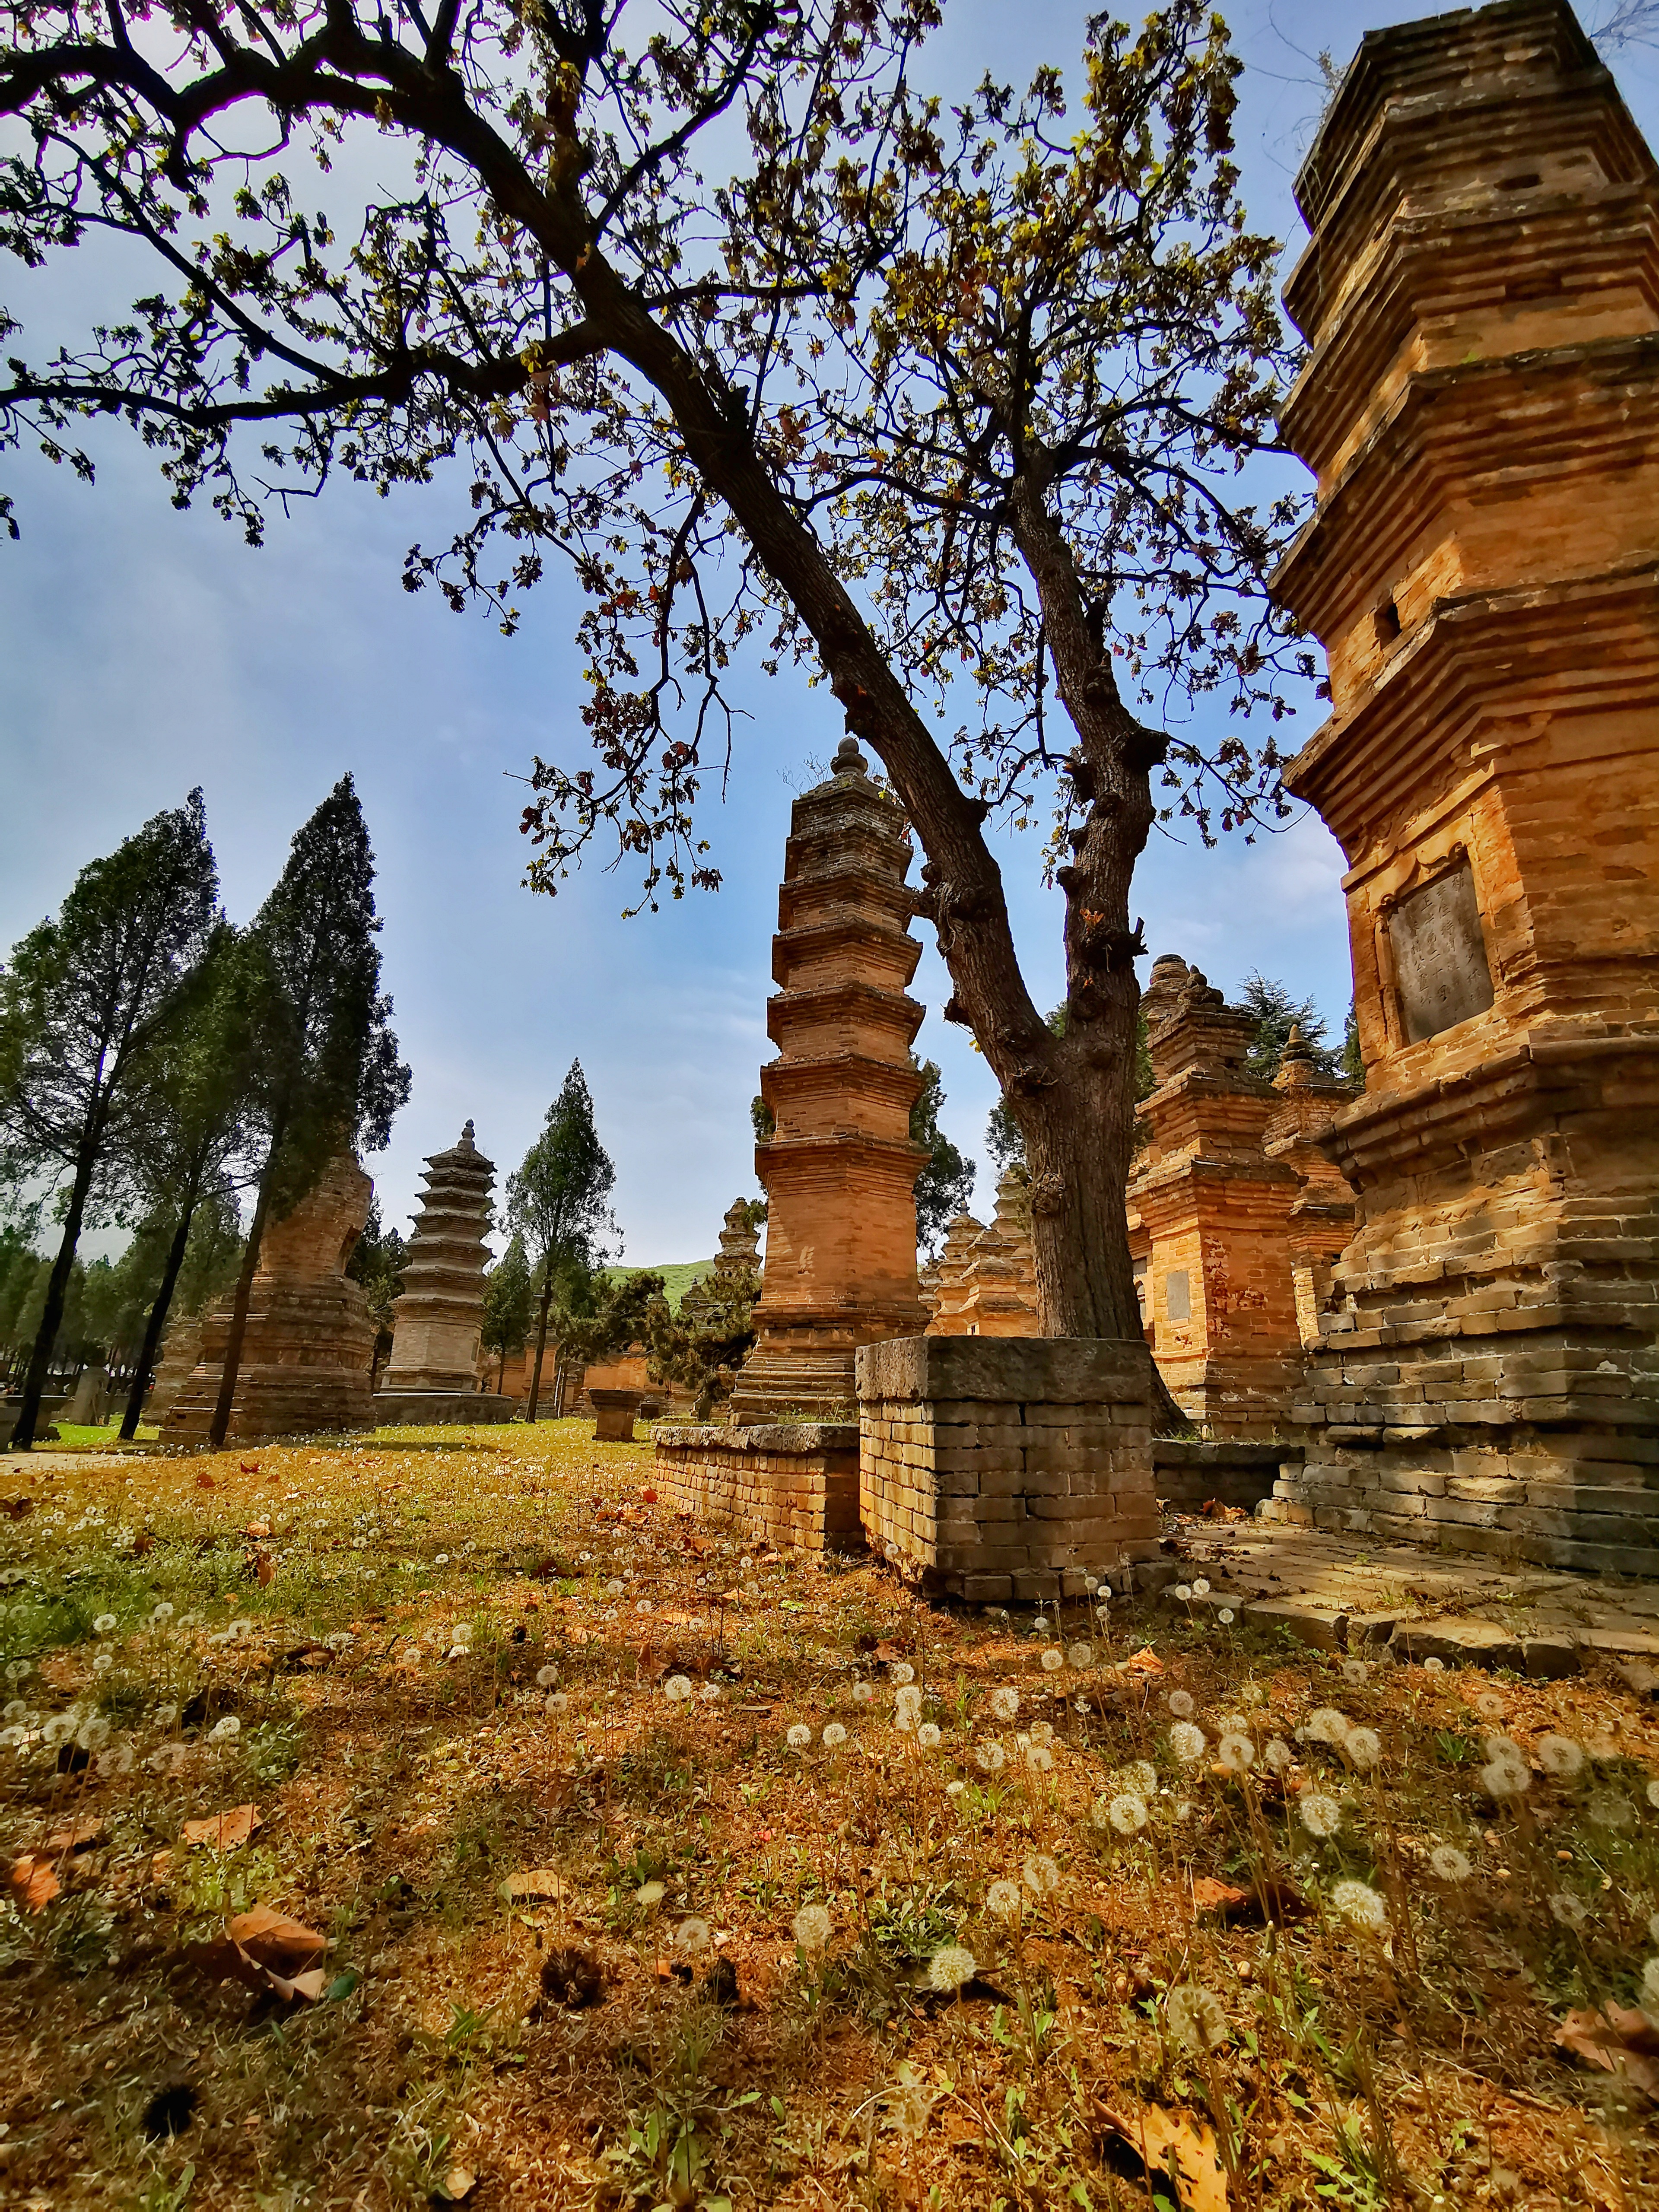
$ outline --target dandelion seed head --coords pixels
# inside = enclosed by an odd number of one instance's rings
[[[1224,2010],[1217,1995],[1200,1984],[1178,1984],[1169,1990],[1164,2002],[1165,2024],[1175,2040],[1192,2056],[1201,2057],[1219,2048],[1230,2039],[1231,2031]]]
[[[1540,1763],[1547,1775],[1555,1780],[1570,1780],[1581,1773],[1584,1765],[1584,1754],[1582,1747],[1573,1738],[1552,1731],[1540,1738],[1536,1747]]]
[[[665,1886],[660,1880],[649,1880],[639,1887],[635,1893],[635,1900],[644,1909],[652,1910],[660,1904],[665,1893]]]
[[[1496,1800],[1522,1796],[1530,1785],[1530,1773],[1524,1765],[1501,1759],[1492,1759],[1480,1769],[1480,1779],[1488,1796]]]
[[[1281,1737],[1275,1736],[1270,1739],[1263,1748],[1263,1760],[1273,1773],[1282,1775],[1292,1764],[1294,1756],[1288,1743]]]
[[[1194,1596],[1200,1597],[1209,1595],[1212,1587],[1206,1577],[1195,1578],[1192,1585],[1192,1593]]]
[[[1216,1753],[1219,1762],[1229,1772],[1240,1773],[1247,1771],[1255,1761],[1256,1754],[1255,1746],[1249,1735],[1241,1732],[1229,1731],[1219,1739]]]
[[[954,1993],[973,1979],[977,1968],[973,1952],[963,1946],[948,1944],[932,1954],[928,1966],[928,1985],[938,1993]]]
[[[1065,1663],[1064,1654],[1058,1647],[1051,1647],[1044,1650],[1041,1656],[1041,1665],[1044,1672],[1052,1674],[1060,1671]]]
[[[1323,1792],[1304,1791],[1297,1802],[1297,1817],[1309,1833],[1320,1839],[1327,1839],[1336,1833],[1341,1823],[1341,1808],[1337,1800]]]
[[[1432,1674],[1438,1674],[1444,1672],[1444,1662],[1437,1656],[1431,1656],[1423,1660],[1423,1672]]]
[[[667,1677],[663,1686],[665,1697],[670,1702],[677,1704],[689,1700],[693,1695],[694,1686],[690,1678],[682,1673]]]
[[[1158,1785],[1157,1769],[1149,1760],[1136,1760],[1129,1763],[1119,1771],[1115,1778],[1119,1789],[1143,1797],[1149,1797],[1156,1791]]]
[[[837,1722],[832,1722],[824,1728],[821,1740],[824,1747],[834,1750],[847,1741],[847,1731],[845,1726]]]
[[[217,1722],[209,1732],[208,1740],[210,1743],[224,1743],[233,1741],[240,1732],[241,1723],[236,1715],[226,1715]]]
[[[1029,1731],[1029,1738],[1031,1743],[1041,1746],[1051,1745],[1055,1735],[1052,1724],[1045,1721],[1038,1720],[1031,1723]]]
[[[13,1723],[0,1729],[0,1747],[10,1748],[21,1747],[27,1742],[27,1731],[20,1725]]]
[[[76,1742],[81,1749],[89,1752],[95,1751],[107,1742],[112,1731],[109,1722],[100,1715],[94,1714],[83,1720],[76,1732]]]
[[[1335,1708],[1319,1708],[1309,1716],[1304,1724],[1306,1736],[1310,1741],[1337,1746],[1341,1744],[1349,1732],[1350,1723],[1345,1715]]]
[[[1047,1773],[1052,1771],[1054,1765],[1053,1753],[1047,1746],[1027,1741],[1022,1745],[1022,1756],[1027,1769],[1034,1773]]]
[[[112,1745],[99,1753],[95,1760],[96,1770],[100,1777],[124,1776],[132,1771],[135,1762],[135,1756],[131,1746],[125,1744]]]
[[[1244,1686],[1241,1693],[1244,1704],[1250,1708],[1258,1708],[1267,1702],[1266,1693],[1260,1684],[1251,1680]]]
[[[704,1919],[694,1916],[680,1923],[673,1933],[673,1947],[684,1958],[695,1959],[706,1954],[711,1946],[712,1937],[708,1923]]]
[[[860,1705],[867,1705],[872,1701],[874,1692],[872,1686],[868,1680],[860,1680],[853,1683],[851,1693],[854,1702]]]
[[[549,1693],[544,1700],[544,1710],[549,1716],[556,1717],[564,1713],[568,1708],[570,1701],[568,1694],[558,1690]]]
[[[1364,1685],[1369,1678],[1371,1670],[1369,1662],[1356,1656],[1349,1656],[1342,1662],[1341,1671],[1344,1678],[1350,1685],[1357,1686]]]
[[[1659,2012],[1659,1956],[1656,1956],[1645,1961],[1641,1985],[1643,2008],[1651,2014]]]
[[[1114,1796],[1108,1806],[1108,1814],[1112,1826],[1118,1833],[1127,1836],[1146,1826],[1149,1816],[1146,1801],[1139,1795],[1125,1792]]]
[[[954,1778],[946,1784],[946,1795],[953,1800],[958,1799],[965,1794],[967,1784],[961,1778]]]
[[[1085,1642],[1078,1641],[1067,1647],[1066,1656],[1069,1665],[1075,1670],[1085,1671],[1092,1667],[1095,1655],[1092,1645]]]
[[[932,1722],[922,1723],[917,1729],[917,1741],[921,1747],[930,1750],[938,1748],[942,1741],[942,1733],[939,1725]]]
[[[613,1577],[607,1581],[605,1587],[606,1594],[612,1597],[618,1597],[624,1594],[625,1585],[620,1577]]]
[[[1006,1762],[1006,1753],[1002,1744],[994,1738],[979,1744],[975,1751],[975,1761],[982,1772],[994,1774],[1001,1771]]]
[[[832,1926],[830,1914],[822,1905],[808,1905],[799,1908],[792,1923],[794,1937],[802,1950],[810,1952],[822,1950],[829,1941]]]
[[[1358,1727],[1350,1729],[1342,1747],[1346,1755],[1358,1770],[1367,1771],[1378,1765],[1382,1753],[1381,1738],[1376,1732],[1368,1728]]]
[[[1381,1934],[1388,1925],[1387,1906],[1382,1896],[1368,1884],[1354,1878],[1335,1883],[1331,1893],[1332,1907],[1354,1927],[1368,1934]]]
[[[108,1653],[100,1653],[94,1658],[92,1663],[92,1670],[95,1674],[101,1675],[110,1670],[112,1665],[112,1659]]]
[[[1010,1879],[1002,1878],[993,1881],[986,1893],[986,1907],[991,1913],[1002,1919],[1012,1920],[1018,1917],[1022,1909],[1022,1893],[1018,1885]]]
[[[1437,1879],[1453,1884],[1460,1884],[1469,1880],[1473,1873],[1473,1863],[1466,1854],[1454,1846],[1443,1844],[1431,1851],[1429,1863],[1431,1870]]]
[[[327,1648],[337,1653],[343,1653],[350,1648],[356,1639],[349,1631],[341,1630],[331,1633],[325,1640]]]
[[[712,1703],[719,1700],[723,1693],[721,1686],[718,1683],[708,1680],[702,1685],[699,1694],[703,1701]]]
[[[1034,1853],[1025,1858],[1022,1870],[1025,1884],[1037,1898],[1047,1898],[1054,1894],[1060,1886],[1060,1870],[1057,1862],[1048,1854]]]
[[[1493,1692],[1486,1692],[1474,1700],[1474,1710],[1483,1717],[1491,1719],[1502,1719],[1506,1711],[1504,1698]]]
[[[1218,1610],[1217,1618],[1222,1625],[1231,1625],[1234,1620],[1236,1616],[1233,1609],[1230,1607],[1223,1607]]]
[[[1176,1723],[1170,1732],[1170,1747],[1176,1758],[1184,1764],[1191,1764],[1203,1755],[1207,1741],[1203,1730],[1193,1723],[1183,1721]]]
[[[16,1723],[21,1722],[27,1711],[27,1704],[21,1698],[9,1699],[0,1716],[7,1723]]]
[[[907,1683],[900,1687],[896,1695],[895,1706],[899,1725],[908,1728],[914,1726],[921,1711],[923,1701],[922,1691],[912,1683]]]
[[[1183,1583],[1176,1586],[1173,1594],[1177,1601],[1186,1603],[1190,1601],[1194,1593],[1190,1585]]]
[[[891,1663],[889,1669],[889,1680],[896,1686],[908,1686],[914,1682],[915,1669],[908,1662],[902,1661]]]
[[[1633,1826],[1634,1814],[1629,1802],[1625,1797],[1612,1791],[1598,1790],[1591,1795],[1585,1806],[1586,1817],[1595,1825],[1616,1832],[1626,1831]]]
[[[992,1690],[988,1701],[990,1711],[998,1720],[1006,1723],[1014,1719],[1018,1711],[1019,1699],[1018,1692],[1011,1687],[1001,1686]]]
[[[1166,1700],[1168,1711],[1177,1719],[1188,1720],[1192,1717],[1195,1710],[1195,1702],[1190,1692],[1178,1689],[1170,1692]]]
[[[787,1732],[786,1741],[791,1749],[799,1752],[808,1747],[812,1741],[812,1731],[805,1723],[798,1723],[792,1725]]]
[[[1570,1892],[1562,1891],[1552,1894],[1547,1900],[1550,1913],[1559,1924],[1573,1930],[1582,1928],[1589,1917],[1589,1909],[1583,1900]]]
[[[117,1617],[113,1613],[106,1612],[96,1617],[93,1624],[94,1633],[102,1636],[109,1634],[117,1626]]]

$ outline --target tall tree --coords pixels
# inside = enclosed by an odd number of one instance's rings
[[[1340,1052],[1327,1043],[1328,1024],[1310,995],[1297,1000],[1283,983],[1253,970],[1242,987],[1239,1005],[1256,1019],[1256,1036],[1244,1062],[1248,1073],[1270,1081],[1278,1072],[1292,1027],[1299,1029],[1302,1043],[1309,1048],[1315,1067],[1322,1074],[1333,1077],[1340,1072]]]
[[[372,850],[352,777],[347,774],[295,836],[283,873],[248,930],[236,971],[257,1047],[246,1112],[253,1137],[251,1178],[256,1180],[255,1204],[236,1285],[210,1443],[222,1447],[233,1408],[251,1292],[266,1221],[284,1218],[314,1186],[331,1160],[348,1146],[381,1149],[410,1086],[390,1024],[392,1000],[381,993]]]
[[[12,1449],[30,1448],[82,1231],[131,1097],[136,1071],[183,1004],[182,985],[207,945],[216,911],[217,878],[199,788],[179,808],[157,814],[112,854],[84,868],[56,918],[44,921],[14,949],[10,968],[0,980],[0,1145],[9,1153],[13,1176],[21,1169],[65,1178],[61,1231],[25,1379]]]
[[[911,1141],[927,1147],[928,1157],[917,1178],[915,1188],[917,1239],[921,1248],[931,1256],[949,1220],[966,1207],[974,1187],[977,1170],[939,1127],[939,1115],[945,1101],[941,1070],[930,1060],[921,1062],[922,1087],[911,1110],[909,1126]]]
[[[1246,227],[1227,153],[1237,64],[1202,0],[1167,0],[1138,33],[1091,18],[1079,125],[1063,123],[1060,73],[1042,70],[1023,100],[990,81],[951,117],[915,82],[939,0],[653,0],[649,8],[586,0],[243,0],[235,11],[179,0],[170,46],[97,32],[79,0],[19,0],[27,37],[0,65],[0,106],[32,131],[0,228],[31,265],[112,230],[150,258],[161,284],[38,368],[12,346],[0,426],[91,471],[71,441],[82,416],[128,423],[160,450],[178,502],[201,490],[257,539],[265,500],[344,475],[389,489],[465,459],[471,511],[447,550],[411,550],[404,576],[514,628],[550,549],[574,560],[585,591],[592,764],[536,763],[531,880],[546,890],[599,839],[641,864],[645,902],[720,880],[693,823],[700,788],[729,765],[726,669],[745,638],[808,658],[884,769],[924,850],[923,894],[953,986],[948,1012],[970,1025],[1024,1134],[1043,1327],[1060,1334],[1139,1333],[1121,1196],[1133,1134],[1133,866],[1161,805],[1224,827],[1278,805],[1279,672],[1305,668],[1264,591],[1293,514],[1238,504],[1233,480],[1271,431],[1285,364],[1269,284],[1277,247]],[[1022,976],[988,817],[1030,823],[1054,812],[1071,1021],[1062,1038],[1047,1030]],[[323,166],[371,130],[405,140],[411,180],[373,198],[358,235],[339,235],[281,166],[307,137]],[[949,682],[977,688],[984,708],[951,733]],[[241,429],[257,440],[260,485],[237,473]],[[1206,693],[1246,714],[1186,720]],[[1141,717],[1180,717],[1173,741]]]
[[[121,1136],[125,1181],[140,1194],[163,1237],[162,1254],[131,1378],[119,1435],[126,1440],[135,1436],[200,1206],[212,1194],[234,1205],[234,1164],[245,1158],[249,1144],[248,1115],[259,1054],[249,956],[230,926],[221,922],[186,991],[179,1015],[145,1055],[136,1076],[134,1104]]]
[[[394,1305],[404,1291],[408,1247],[398,1229],[384,1229],[378,1195],[371,1196],[368,1217],[347,1266],[346,1273],[364,1288],[368,1312],[377,1331],[373,1364],[377,1387],[379,1375],[391,1352],[394,1338]]]
[[[592,1276],[605,1256],[601,1239],[613,1226],[606,1204],[615,1180],[614,1168],[598,1138],[591,1096],[579,1060],[573,1062],[541,1132],[507,1185],[507,1218],[515,1233],[523,1237],[536,1275],[537,1322],[534,1362],[525,1418],[533,1422],[537,1416],[550,1311],[560,1285]]]
[[[504,1380],[506,1362],[511,1354],[522,1352],[527,1343],[534,1300],[534,1287],[522,1235],[514,1233],[504,1255],[486,1274],[481,1340],[483,1349],[498,1356],[498,1392]]]

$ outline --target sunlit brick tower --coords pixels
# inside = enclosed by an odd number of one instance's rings
[[[512,1410],[508,1400],[479,1391],[479,1352],[489,1253],[484,1239],[490,1220],[494,1164],[477,1150],[470,1119],[456,1146],[426,1159],[423,1178],[426,1184],[409,1245],[402,1293],[395,1304],[393,1346],[376,1400],[377,1416],[385,1424],[506,1419]]]
[[[1365,1091],[1324,1142],[1358,1196],[1356,1232],[1333,1269],[1304,1404],[1309,1465],[1279,1485],[1284,1513],[1575,1567],[1659,1572],[1659,174],[1606,69],[1560,0],[1510,0],[1368,35],[1324,122],[1297,185],[1313,239],[1285,295],[1312,352],[1283,416],[1284,434],[1317,475],[1317,514],[1279,572],[1278,592],[1328,648],[1334,711],[1287,776],[1342,842]]]
[[[854,1405],[854,1356],[860,1345],[921,1332],[927,1318],[918,1292],[914,1185],[926,1152],[909,1138],[909,1115],[921,1082],[909,1050],[925,1010],[905,994],[921,950],[907,928],[913,906],[904,882],[911,853],[902,813],[868,777],[866,759],[850,738],[836,751],[831,778],[799,797],[793,809],[772,969],[780,989],[769,1002],[768,1030],[780,1054],[762,1069],[761,1092],[773,1127],[755,1156],[769,1204],[763,1293],[753,1311],[758,1340],[739,1375],[730,1412],[736,1424],[774,1421],[788,1413],[821,1418]]]

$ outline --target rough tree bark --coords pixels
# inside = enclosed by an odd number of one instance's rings
[[[158,1292],[150,1310],[119,1433],[121,1440],[131,1441],[136,1434],[163,1329],[184,1261],[196,1202],[193,1199],[184,1207],[171,1244]]]
[[[41,1321],[25,1376],[19,1414],[9,1448],[17,1451],[31,1449],[35,1440],[40,1408],[67,1300],[67,1293],[101,1136],[101,1124],[97,1134],[89,1133],[78,1155],[60,1246],[49,1279]]]

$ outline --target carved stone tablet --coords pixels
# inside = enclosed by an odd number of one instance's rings
[[[1407,1038],[1411,1043],[1422,1041],[1480,1014],[1493,1004],[1494,992],[1472,875],[1467,860],[1401,901],[1389,916],[1388,929]]]
[[[1188,1270],[1184,1269],[1170,1271],[1165,1277],[1165,1296],[1166,1316],[1172,1322],[1190,1319],[1190,1295]]]

